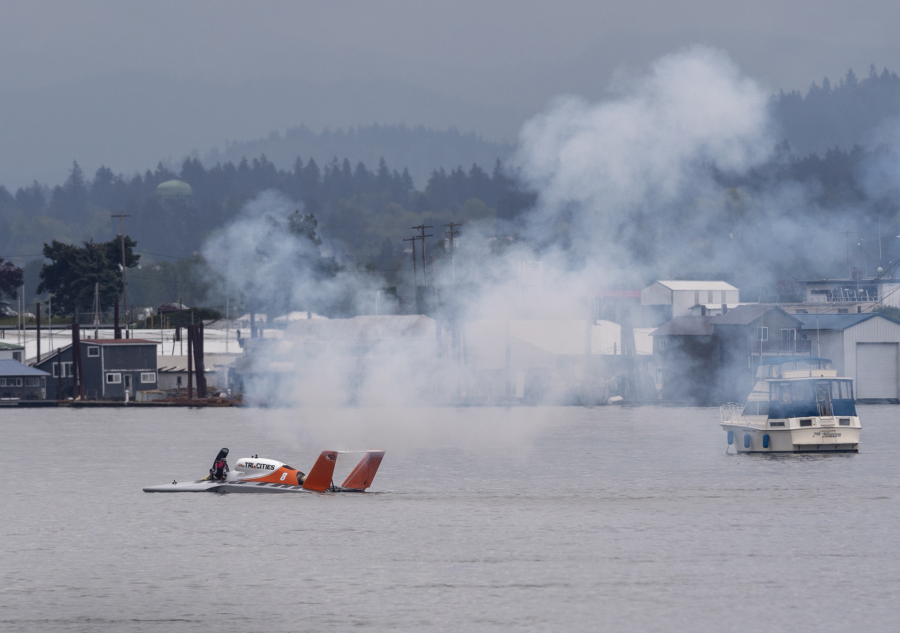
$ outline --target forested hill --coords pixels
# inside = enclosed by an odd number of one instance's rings
[[[804,96],[798,91],[782,92],[772,98],[770,105],[773,116],[779,127],[779,132],[789,143],[794,153],[803,154],[816,153],[822,155],[828,150],[836,147],[848,150],[857,145],[870,148],[882,143],[885,126],[900,127],[900,76],[886,69],[879,73],[872,66],[867,77],[859,80],[851,69],[835,86],[826,77],[820,85],[814,82]]]
[[[325,131],[316,133],[303,126],[288,129],[284,134],[273,132],[265,139],[229,143],[223,151],[213,150],[202,160],[207,167],[226,162],[238,163],[244,158],[264,156],[279,169],[292,169],[298,156],[315,159],[320,166],[331,162],[335,157],[346,158],[354,165],[360,162],[374,167],[383,158],[387,164],[399,170],[407,169],[418,189],[425,185],[435,166],[478,165],[491,166],[498,159],[505,161],[515,149],[512,144],[487,141],[473,133],[461,133],[455,129],[435,130],[420,126],[410,128],[403,125],[372,125]]]
[[[17,261],[40,259],[41,245],[54,239],[66,242],[89,240],[105,241],[115,236],[119,225],[110,216],[123,210],[129,217],[125,230],[138,241],[138,251],[156,258],[191,258],[212,231],[229,223],[248,201],[270,188],[280,192],[317,217],[322,233],[362,265],[377,261],[387,268],[400,253],[411,226],[422,223],[438,226],[451,221],[462,222],[498,217],[512,218],[535,199],[520,191],[497,160],[489,171],[476,166],[434,170],[423,189],[416,189],[408,171],[391,170],[383,159],[372,169],[359,161],[354,167],[347,158],[320,166],[314,159],[296,159],[291,169],[280,169],[264,157],[250,161],[228,162],[206,169],[198,159],[186,159],[177,173],[160,164],[156,170],[128,178],[103,167],[90,179],[75,162],[66,182],[50,190],[38,184],[11,192],[0,185],[0,256]],[[172,180],[181,181],[162,187],[158,186]]]

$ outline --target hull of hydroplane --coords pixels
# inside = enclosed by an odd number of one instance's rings
[[[370,486],[384,455],[384,450],[363,451],[364,456],[341,486],[334,486],[332,479],[336,461],[339,451],[323,451],[308,476],[285,464],[272,460],[253,458],[243,458],[236,463],[236,471],[227,473],[226,480],[202,480],[145,487],[142,491],[150,493],[179,493],[202,492],[225,493],[298,493],[321,492],[363,492]]]
[[[172,493],[193,492],[236,493],[277,493],[281,492],[308,493],[314,491],[305,489],[301,486],[275,483],[243,481],[225,482],[195,481],[152,486],[143,488],[144,492]]]

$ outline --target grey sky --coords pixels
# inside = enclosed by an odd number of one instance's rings
[[[794,2],[766,0],[736,3],[690,0],[677,3],[643,0],[626,3],[457,0],[451,3],[390,1],[300,2],[3,2],[0,9],[0,183],[15,187],[35,179],[52,183],[63,179],[74,158],[90,173],[102,162],[120,171],[145,168],[162,159],[178,160],[194,149],[201,154],[229,139],[249,139],[302,123],[312,127],[398,122],[474,130],[490,139],[514,139],[522,123],[561,92],[601,98],[616,69],[641,68],[660,55],[697,42],[725,49],[745,72],[772,90],[803,88],[827,75],[835,81],[851,67],[863,75],[871,64],[900,71],[900,3],[883,0],[850,3],[831,0]]]

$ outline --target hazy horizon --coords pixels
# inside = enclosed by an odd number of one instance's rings
[[[490,142],[515,142],[525,121],[544,110],[557,96],[571,94],[594,100],[626,88],[617,84],[663,55],[700,43],[722,49],[746,73],[772,94],[782,89],[804,91],[827,76],[835,83],[851,68],[862,77],[870,66],[900,68],[900,46],[893,34],[900,6],[878,0],[850,8],[836,2],[787,6],[770,2],[735,8],[702,1],[676,7],[647,1],[625,7],[606,7],[580,0],[565,3],[501,2],[488,5],[466,1],[441,7],[401,1],[248,5],[234,2],[157,3],[133,6],[100,0],[85,5],[56,2],[3,4],[0,36],[0,122],[5,150],[0,156],[0,183],[12,189],[37,181],[51,185],[64,181],[74,159],[90,174],[103,164],[125,174],[144,170],[160,161],[178,163],[189,154],[203,156],[231,141],[246,142],[302,125],[314,131],[371,124],[416,126],[472,132]]]

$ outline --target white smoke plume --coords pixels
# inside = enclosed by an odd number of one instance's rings
[[[443,300],[459,319],[586,318],[588,298],[601,287],[614,285],[638,289],[655,279],[708,270],[711,278],[724,271],[761,285],[770,283],[776,267],[830,274],[839,258],[820,255],[841,245],[839,232],[858,209],[850,208],[813,223],[798,218],[816,217],[815,189],[788,180],[751,194],[726,182],[745,179],[779,159],[767,109],[767,93],[720,52],[700,46],[659,59],[645,75],[618,78],[612,99],[593,104],[576,97],[562,97],[523,127],[514,167],[521,180],[538,194],[538,205],[514,226],[500,227],[494,221],[468,225],[456,256],[455,286],[451,293],[447,261],[431,273],[446,292]],[[315,327],[307,323],[303,328],[287,330],[283,339],[259,351],[265,361],[280,368],[277,385],[248,383],[249,396],[293,406],[328,407],[349,404],[383,406],[395,413],[412,404],[451,402],[459,374],[449,356],[447,332],[418,333],[417,345],[403,344],[403,337],[374,335],[367,342],[369,354],[356,354],[310,336]],[[328,278],[315,269],[318,249],[283,231],[298,204],[269,192],[250,203],[238,220],[208,242],[204,256],[217,271],[224,294],[281,298],[283,311],[339,302],[352,313],[377,292],[376,281],[349,269]],[[523,289],[519,272],[522,261],[543,261],[542,289]],[[422,416],[391,415],[385,431],[401,428],[414,437]],[[888,188],[891,178],[873,171],[872,187]],[[809,258],[809,244],[820,244],[818,260]],[[330,248],[340,262],[339,249]]]

